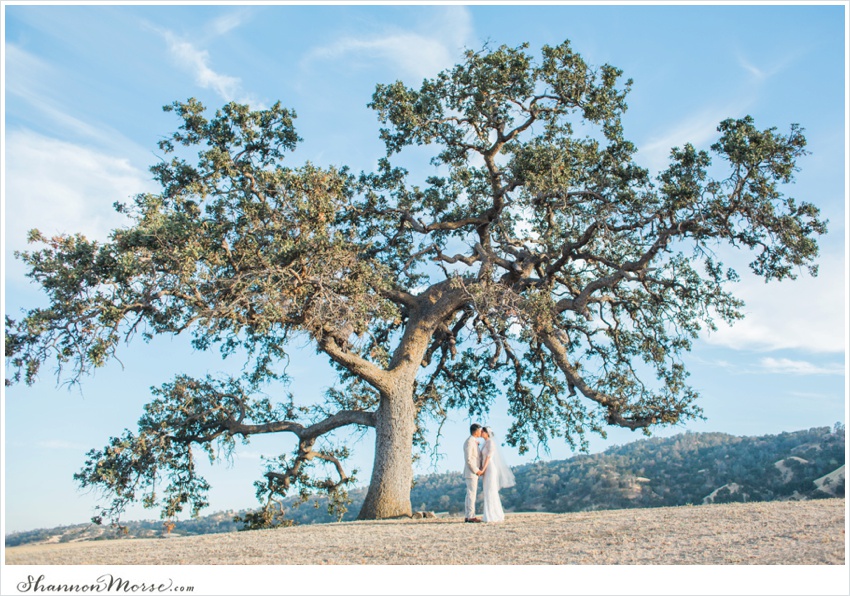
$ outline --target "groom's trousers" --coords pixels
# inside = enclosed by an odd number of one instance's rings
[[[465,505],[465,519],[475,518],[475,510],[478,486],[479,477],[477,476],[467,477],[465,479],[467,487]]]

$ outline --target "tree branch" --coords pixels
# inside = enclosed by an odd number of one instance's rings
[[[318,422],[308,426],[304,426],[298,423],[290,421],[281,421],[262,424],[244,424],[237,421],[233,421],[226,424],[227,431],[233,434],[240,434],[244,436],[283,432],[290,432],[299,437],[302,441],[316,438],[338,428],[354,424],[364,426],[375,427],[375,413],[370,411],[352,410],[342,410]]]

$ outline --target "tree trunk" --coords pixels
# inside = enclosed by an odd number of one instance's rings
[[[375,456],[371,479],[367,494],[358,519],[379,519],[412,515],[410,496],[413,478],[412,461],[413,436],[415,428],[415,411],[411,385],[409,389],[401,387],[391,394],[381,395],[381,402],[376,414],[376,435]]]

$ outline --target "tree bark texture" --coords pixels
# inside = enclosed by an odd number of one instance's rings
[[[381,402],[376,414],[376,438],[374,463],[368,491],[358,519],[379,519],[412,515],[410,496],[413,474],[411,463],[416,414],[411,387],[400,386],[392,392],[381,396]]]

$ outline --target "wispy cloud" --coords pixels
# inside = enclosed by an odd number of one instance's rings
[[[739,52],[738,55],[738,62],[741,68],[751,74],[754,81],[759,83],[777,75],[788,68],[799,56],[796,54],[789,54],[785,56],[773,56],[770,65],[755,65],[753,61]]]
[[[226,35],[247,21],[249,14],[245,9],[227,13],[205,24],[198,33],[190,38],[150,23],[145,23],[145,27],[159,35],[166,42],[168,50],[177,67],[190,74],[197,85],[204,89],[210,89],[226,101],[235,101],[256,106],[261,103],[244,90],[241,78],[220,72],[213,67],[213,61],[209,51],[204,47],[210,45],[218,38]]]
[[[844,366],[841,364],[833,364],[825,366],[802,360],[794,360],[786,358],[779,358],[765,357],[760,360],[759,364],[764,371],[773,374],[814,375],[844,375]]]
[[[37,443],[37,446],[44,449],[57,450],[86,451],[89,448],[81,444],[62,440],[50,440],[46,441],[41,441]]]
[[[759,91],[761,83],[781,73],[800,57],[801,53],[790,53],[784,56],[774,56],[768,65],[757,64],[739,51],[737,57],[739,66],[751,75],[751,85],[744,85],[737,98],[720,107],[714,106],[708,107],[681,121],[673,123],[669,128],[639,144],[639,157],[642,165],[655,172],[665,169],[667,165],[670,151],[674,147],[681,147],[686,143],[690,143],[699,149],[707,149],[711,141],[718,136],[717,125],[726,118],[742,116],[759,101]]]
[[[668,129],[660,132],[639,145],[638,159],[642,166],[649,168],[651,172],[658,172],[668,167],[671,148],[682,147],[688,142],[698,149],[707,149],[713,140],[719,136],[717,128],[721,121],[727,118],[744,114],[747,105],[743,103],[740,105],[706,109],[674,124]]]
[[[745,301],[745,318],[731,326],[718,322],[718,331],[704,337],[709,344],[741,350],[761,350],[800,349],[816,353],[844,353],[846,348],[844,332],[845,326],[845,271],[843,254],[834,251],[824,253],[819,260],[820,274],[814,279],[804,272],[796,280],[765,284],[763,280],[737,267],[742,274],[742,282],[732,288],[734,294]]]
[[[163,37],[168,44],[169,51],[180,67],[192,74],[196,83],[203,88],[212,90],[227,101],[233,101],[242,95],[241,82],[239,78],[219,73],[211,68],[209,53],[196,47],[190,42],[179,38],[173,33],[169,31],[162,31]]]
[[[471,15],[464,6],[447,6],[439,21],[440,26],[422,28],[426,31],[396,30],[386,31],[369,36],[349,36],[343,37],[328,45],[317,47],[309,51],[302,64],[307,65],[316,60],[378,60],[390,63],[409,75],[420,79],[434,75],[453,64],[465,45],[470,44],[473,35]]]
[[[111,206],[117,201],[125,201],[137,193],[153,189],[149,174],[130,163],[127,159],[77,144],[56,140],[26,130],[8,132],[6,136],[5,193],[5,215],[4,230],[7,253],[6,280],[23,281],[23,267],[11,258],[14,251],[27,249],[26,234],[29,229],[36,228],[47,234],[80,232],[93,239],[105,240],[110,230],[126,222]]]
[[[829,400],[831,401],[842,397],[839,393],[838,397],[835,393],[811,392],[805,392],[794,391],[790,392],[790,396],[812,400]]]
[[[738,59],[740,66],[754,76],[755,79],[761,80],[767,77],[769,75],[764,71],[751,64],[747,59],[740,55]]]
[[[4,48],[6,73],[5,84],[5,91],[21,96],[30,97],[44,92],[50,87],[47,83],[56,72],[50,65],[11,42],[7,41]]]
[[[28,109],[36,112],[40,120],[59,136],[68,136],[85,139],[92,144],[111,151],[119,151],[125,154],[133,154],[134,158],[149,157],[149,152],[139,147],[119,131],[99,123],[90,123],[79,117],[70,115],[63,106],[63,98],[58,96],[53,83],[58,77],[65,76],[57,68],[20,48],[14,44],[7,42],[5,47],[6,57],[6,94],[25,100]]]
[[[708,359],[694,358],[694,360],[704,366],[723,370],[726,374],[733,375],[830,375],[841,376],[845,373],[843,364],[834,361],[822,362],[781,357],[777,358],[764,356],[755,361],[744,359],[735,362],[721,359]],[[813,396],[822,394],[798,394],[802,396]]]
[[[210,35],[217,37],[224,35],[244,24],[247,20],[249,15],[248,10],[237,10],[224,14],[208,23],[206,28]]]
[[[706,365],[723,369],[728,370],[733,372],[737,369],[738,365],[732,362],[725,360],[705,360],[696,358],[696,360]]]
[[[411,75],[422,78],[436,74],[443,66],[451,62],[451,54],[439,40],[431,39],[415,33],[402,33],[379,38],[365,39],[343,38],[330,45],[313,50],[306,60],[336,60],[351,57],[354,53],[369,58],[392,62]]]

